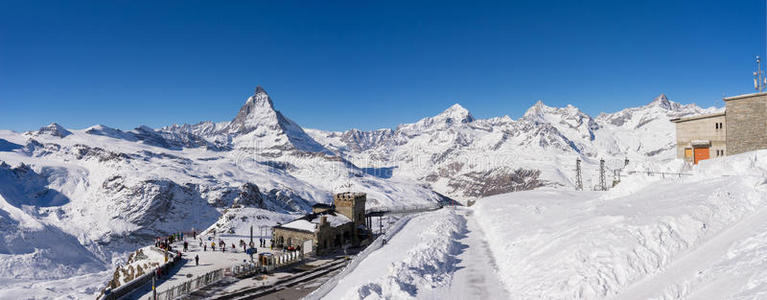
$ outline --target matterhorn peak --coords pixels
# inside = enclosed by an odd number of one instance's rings
[[[277,113],[274,108],[272,100],[266,92],[261,86],[257,86],[254,95],[250,96],[241,108],[236,116],[229,125],[229,132],[245,133],[251,131],[257,127],[266,125],[269,126],[274,127],[278,121]]]
[[[249,103],[253,103],[257,106],[267,107],[273,110],[274,105],[271,99],[265,90],[264,90],[260,85],[256,87],[254,95],[248,98],[246,105]]]

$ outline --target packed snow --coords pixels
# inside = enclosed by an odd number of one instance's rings
[[[372,253],[326,298],[365,299],[389,298],[446,299],[489,298],[536,299],[760,299],[767,295],[767,204],[767,150],[704,161],[678,176],[653,175],[645,172],[628,175],[613,189],[607,192],[577,191],[549,188],[499,195],[480,199],[473,207],[456,209],[457,214],[448,209],[421,215],[391,239],[394,246]],[[483,283],[498,280],[497,292],[508,296],[495,297],[484,294],[465,294],[478,280],[458,280],[462,268],[456,266],[456,257],[468,269],[478,263]],[[419,261],[420,256],[433,253],[453,253],[452,259],[429,258],[429,265]],[[671,162],[652,171],[680,168],[678,162]],[[439,286],[452,286],[448,293],[440,294]],[[432,234],[436,234],[450,243],[435,242]],[[417,254],[409,249],[416,249],[431,245]],[[481,256],[490,258],[486,261],[477,261]],[[486,244],[489,253],[481,253]],[[466,243],[457,248],[454,243]],[[474,222],[479,226],[465,226]]]

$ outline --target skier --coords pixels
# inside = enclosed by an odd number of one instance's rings
[[[207,249],[207,244],[204,244],[203,247],[204,251],[208,250]]]
[[[188,250],[188,242],[186,241],[184,241],[184,252],[187,252]]]
[[[199,256],[197,255],[195,255],[195,260],[197,267],[199,264]]]

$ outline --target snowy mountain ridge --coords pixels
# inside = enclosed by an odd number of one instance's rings
[[[306,130],[310,135],[330,150],[340,154],[357,165],[384,167],[392,171],[391,176],[426,182],[440,193],[462,200],[545,185],[571,185],[570,178],[576,156],[593,166],[601,158],[622,161],[626,158],[641,161],[674,159],[674,128],[670,118],[720,111],[718,108],[703,109],[693,104],[683,105],[671,101],[662,94],[646,105],[592,117],[571,105],[561,108],[548,106],[538,100],[520,119],[514,120],[506,116],[487,119],[475,119],[469,111],[457,104],[433,117],[428,117],[411,124],[401,124],[395,130],[385,129],[370,131],[351,130],[343,132],[331,132],[319,130]],[[519,183],[500,186],[509,181]]]
[[[348,190],[367,192],[369,208],[436,204],[445,195],[463,201],[490,195],[539,187],[571,185],[571,166],[577,156],[583,158],[586,165],[595,163],[600,157],[643,160],[672,159],[673,127],[668,118],[714,111],[691,105],[678,105],[663,97],[647,105],[593,118],[574,107],[556,108],[537,103],[518,121],[505,116],[487,119],[475,119],[468,110],[457,104],[436,115],[392,129],[334,132],[302,128],[274,108],[274,102],[264,89],[258,87],[231,121],[173,125],[157,129],[142,126],[126,131],[99,125],[79,130],[67,129],[55,123],[24,134],[0,129],[0,231],[6,233],[0,246],[0,278],[8,279],[0,288],[10,287],[23,280],[42,285],[71,276],[91,276],[97,272],[105,272],[122,261],[124,253],[147,244],[153,237],[192,228],[205,229],[214,223],[223,229],[240,206],[263,212],[263,222],[282,220],[309,210],[313,203],[330,203],[333,192]],[[56,249],[44,240],[55,240],[70,246],[65,249]]]

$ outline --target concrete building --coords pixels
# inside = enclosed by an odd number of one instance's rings
[[[369,235],[369,231],[365,226],[365,211],[366,193],[339,193],[334,196],[334,205],[317,204],[312,207],[312,212],[302,217],[281,225],[274,226],[272,234],[274,247],[278,248],[307,250],[304,242],[311,241],[312,251],[319,255],[338,249],[345,245],[357,245]]]
[[[712,114],[675,119],[670,120],[676,124],[676,143],[677,157],[689,162],[696,164],[701,160],[707,159],[711,157],[723,156],[727,151],[727,143],[726,122],[725,113]]]
[[[676,126],[677,157],[696,164],[701,160],[710,158],[736,154],[761,149],[767,149],[767,93],[756,93],[724,98],[726,112],[714,114],[672,119]]]

